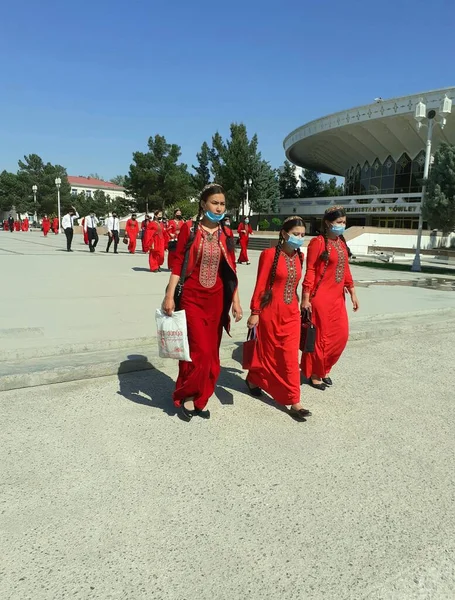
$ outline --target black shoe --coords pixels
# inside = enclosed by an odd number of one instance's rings
[[[305,410],[305,409],[296,410],[291,408],[289,412],[290,416],[295,420],[299,422],[305,422],[308,420],[304,417],[312,414],[310,412]]]
[[[323,391],[326,389],[326,385],[323,383],[319,384],[315,384],[312,380],[313,379],[309,378],[308,382],[311,387],[318,390]]]
[[[210,411],[207,409],[208,410],[195,409],[194,413],[196,417],[197,416],[201,417],[202,419],[209,420],[211,417]]]
[[[180,418],[185,421],[188,422],[197,414],[195,410],[190,410],[185,407],[183,403],[182,403],[180,407]]]
[[[312,412],[307,409],[298,409],[298,410],[292,407],[291,407],[290,411],[296,413],[298,413],[305,417],[310,416],[312,416]]]
[[[262,396],[262,390],[258,387],[252,387],[248,381],[249,380],[245,380],[246,384],[250,394],[254,397],[258,398]]]
[[[159,267],[157,271],[160,272],[162,272],[162,269]]]
[[[333,383],[330,377],[325,377],[327,378],[322,378],[323,383],[327,386],[332,386],[333,384]]]
[[[107,248],[105,252],[108,253],[109,253],[109,250]]]
[[[118,251],[114,251],[114,254],[118,254]]]

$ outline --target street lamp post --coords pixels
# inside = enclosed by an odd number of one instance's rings
[[[423,127],[428,127],[423,178],[424,182],[422,189],[421,204],[419,218],[416,251],[412,266],[410,271],[417,272],[421,272],[421,245],[423,229],[423,208],[426,192],[426,183],[428,179],[431,157],[432,137],[435,122],[443,129],[446,123],[446,117],[451,113],[452,107],[452,100],[446,96],[443,99],[441,105],[438,118],[435,110],[429,110],[428,113],[426,105],[421,101],[416,105],[415,115],[418,131]]]
[[[60,235],[62,233],[61,226],[61,214],[60,199],[60,195],[61,179],[62,178],[58,177],[55,180],[55,182],[57,189],[58,212],[59,231]]]
[[[246,192],[246,197],[244,201],[243,203],[242,201],[242,216],[245,217],[245,209],[249,214],[249,190],[251,187],[253,182],[251,178],[249,178],[248,181],[244,178],[244,188]]]
[[[36,228],[37,220],[37,196],[36,198],[38,188],[36,184],[32,186],[32,189],[34,197],[34,209],[35,207],[34,216],[34,220],[35,226]]]

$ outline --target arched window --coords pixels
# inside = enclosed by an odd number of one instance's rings
[[[410,188],[410,193],[417,193],[422,191],[422,181],[424,172],[425,156],[425,151],[423,150],[412,160],[412,168]]]
[[[357,195],[361,193],[361,168],[359,164],[355,167],[354,176],[354,194],[358,194]]]
[[[371,169],[370,165],[368,161],[366,161],[363,166],[362,168],[361,179],[361,184],[360,186],[361,190],[361,194],[368,194],[369,192],[371,173]]]
[[[369,194],[373,194],[380,193],[381,191],[382,167],[381,163],[378,158],[376,158],[371,168],[371,174],[369,190]]]
[[[395,188],[394,184],[395,182],[395,162],[391,156],[389,155],[383,164],[382,169],[381,194],[392,194],[395,192]]]
[[[402,194],[409,193],[410,189],[410,185],[412,166],[412,161],[407,153],[403,153],[399,160],[397,161],[396,166],[395,188],[395,192]]]

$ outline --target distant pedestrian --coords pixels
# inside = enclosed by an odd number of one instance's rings
[[[297,289],[302,275],[303,255],[301,248],[304,242],[305,226],[303,220],[298,216],[286,218],[279,235],[279,241],[277,247],[264,250],[260,255],[256,285],[251,302],[251,315],[247,323],[250,329],[257,328],[257,349],[247,376],[246,382],[251,394],[256,397],[260,397],[264,389],[278,404],[290,406],[290,415],[297,421],[305,421],[310,412],[304,408],[301,401],[299,359],[301,320]]]
[[[143,253],[148,253],[150,250],[151,241],[153,236],[151,225],[151,220],[150,215],[146,214],[143,221],[141,225],[141,241],[142,249]]]
[[[179,237],[171,275],[163,304],[163,311],[170,316],[176,308],[174,294],[181,275],[185,276],[180,308],[186,311],[190,352],[192,362],[179,361],[179,373],[174,394],[174,404],[180,408],[182,419],[189,421],[196,415],[206,418],[210,417],[210,412],[204,410],[214,391],[220,372],[220,362],[219,351],[223,326],[229,334],[230,326],[229,313],[232,305],[232,313],[237,323],[243,316],[238,294],[234,247],[232,233],[221,225],[225,209],[225,195],[222,187],[216,184],[210,184],[201,192],[198,217],[194,222],[187,222],[182,227]],[[188,257],[186,273],[182,274],[186,253]]]
[[[149,254],[149,266],[151,272],[160,272],[162,264],[164,263],[165,243],[165,233],[163,223],[163,212],[159,210],[154,212],[154,219],[150,222],[151,234],[151,240]]]
[[[248,217],[244,219],[243,223],[240,223],[238,227],[239,241],[241,251],[238,259],[238,263],[241,264],[245,263],[248,265],[250,264],[248,256],[248,251],[249,239],[252,234],[253,236],[253,231],[249,223],[249,219]]]
[[[21,230],[21,220],[18,218],[17,218],[14,223],[14,229],[16,232],[20,232]]]
[[[46,216],[48,215],[44,215],[42,222],[42,230],[45,238],[48,234],[51,226],[50,219]]]
[[[346,212],[342,206],[333,206],[326,211],[323,218],[322,234],[312,239],[308,247],[306,275],[303,284],[302,309],[311,311],[312,321],[316,328],[315,352],[302,354],[301,367],[311,386],[322,391],[333,384],[329,375],[332,368],[338,361],[348,341],[349,327],[345,301],[346,291],[350,294],[354,312],[360,308],[349,266],[347,245],[343,235],[346,227]]]
[[[73,238],[74,230],[74,219],[78,219],[79,215],[73,206],[64,216],[62,220],[62,226],[64,230],[67,242],[67,252],[74,252],[71,248]]]
[[[10,214],[8,218],[8,223],[9,231],[12,232],[14,231],[15,225],[15,221],[11,214]]]
[[[106,252],[107,254],[113,241],[114,243],[114,253],[117,254],[118,252],[118,247],[120,231],[120,225],[117,213],[113,213],[112,216],[107,219],[106,223],[106,227],[109,239],[107,245]]]
[[[126,224],[125,233],[125,237],[128,238],[129,243],[128,244],[128,251],[132,254],[136,252],[137,239],[139,232],[139,225],[137,221],[137,214],[132,214],[131,218],[127,220]]]
[[[8,221],[6,218],[3,222],[3,229],[4,231],[8,231],[9,227],[8,225]]]
[[[91,253],[94,253],[99,240],[97,229],[99,222],[98,218],[96,216],[94,211],[91,211],[89,216],[85,217],[84,226],[85,231],[87,232],[89,249]]]
[[[27,232],[29,231],[29,221],[28,217],[25,217],[22,222],[21,227],[22,231]]]
[[[88,235],[88,233],[85,227],[85,218],[86,217],[82,218],[81,223],[83,238],[84,244],[87,245],[89,244]]]
[[[59,222],[58,217],[54,217],[52,221],[52,229],[55,235],[57,235],[59,232]]]
[[[169,237],[168,246],[168,267],[172,272],[174,257],[175,259],[175,252],[177,248],[177,244],[178,238],[184,222],[181,210],[178,207],[174,212],[174,218],[169,221],[167,229]]]

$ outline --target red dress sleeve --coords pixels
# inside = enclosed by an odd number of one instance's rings
[[[172,267],[172,275],[180,276],[184,260],[185,254],[186,245],[189,239],[190,233],[192,226],[192,221],[187,221],[181,228],[180,233],[177,240],[177,246],[174,255]]]
[[[348,290],[354,288],[354,283],[350,268],[348,256],[346,253],[345,267],[344,276],[344,285]]]
[[[275,255],[276,250],[275,248],[264,250],[260,255],[257,275],[257,279],[250,305],[251,312],[259,314],[261,311],[261,300],[264,293],[267,289]]]
[[[323,243],[322,238],[318,237],[311,240],[308,246],[307,251],[307,255],[306,270],[305,277],[303,283],[303,293],[311,293],[314,288],[316,276],[316,266],[321,254],[323,250]]]

